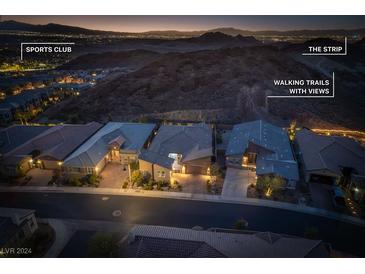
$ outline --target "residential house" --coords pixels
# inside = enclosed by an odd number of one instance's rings
[[[64,161],[67,157],[69,155],[82,144],[102,126],[101,124],[94,122],[83,125],[64,124],[51,127],[25,142],[21,145],[3,155],[2,166],[4,169],[6,175],[13,176],[23,175],[31,168],[36,167],[46,169],[60,170]]]
[[[22,111],[20,112],[28,111],[33,108],[40,106],[43,101],[48,99],[48,98],[56,93],[53,89],[44,88],[36,89],[23,92],[17,95],[7,97],[5,100],[0,103],[0,122],[6,123],[14,119],[15,112]]]
[[[167,125],[162,125],[157,132],[149,148],[141,153],[139,157],[139,167],[142,172],[151,174],[154,180],[170,180],[172,172],[192,174],[209,174],[209,170],[213,154],[213,134],[212,127],[206,124],[196,124],[187,126]]]
[[[299,179],[298,167],[293,155],[292,148],[287,133],[284,129],[261,120],[254,121],[240,124],[234,126],[230,136],[229,142],[226,151],[226,165],[235,168],[246,168],[255,170],[257,176],[272,175],[278,175],[284,178],[287,183],[286,188],[295,188],[296,183]]]
[[[38,227],[37,222],[35,216],[35,211],[30,209],[8,208],[0,207],[0,248],[10,247],[14,248],[23,240],[29,237],[36,231]]]
[[[349,170],[351,174],[351,182],[348,187],[359,202],[365,202],[365,147],[358,142],[350,138],[335,136],[327,136],[317,134],[307,129],[303,129],[296,133],[296,141],[298,145],[300,159],[303,166],[306,181],[308,182],[312,181],[334,185],[346,172],[345,170]]]
[[[122,243],[120,252],[122,257],[153,258],[309,258],[330,257],[331,247],[320,240],[311,240],[287,235],[283,235],[270,232],[266,232],[218,230],[199,230],[183,228],[146,225],[136,225],[131,230],[128,235]]]
[[[97,132],[88,140],[68,157],[64,160],[63,169],[68,175],[74,175],[99,174],[108,162],[115,162],[127,167],[130,163],[138,160],[138,156],[143,148],[147,147],[153,135],[156,124],[131,123],[109,122]]]
[[[13,125],[6,128],[0,130],[0,155],[6,154],[18,147],[22,145],[31,139],[32,139],[43,132],[51,128],[50,126],[43,126],[17,125]]]

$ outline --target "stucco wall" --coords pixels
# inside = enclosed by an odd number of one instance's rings
[[[155,164],[154,166],[153,164],[154,174],[154,180],[158,181],[169,180],[170,180],[170,170],[161,166]],[[158,175],[162,173],[160,172],[164,172],[165,174],[165,176],[163,177],[161,177]]]
[[[139,170],[142,172],[147,172],[151,174],[152,176],[152,163],[150,163],[146,161],[140,159],[138,160],[139,162]]]

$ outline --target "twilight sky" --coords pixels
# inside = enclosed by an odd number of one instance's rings
[[[92,29],[113,31],[140,32],[154,30],[206,30],[219,27],[231,27],[249,30],[276,30],[321,29],[342,29],[365,28],[365,16],[250,16],[246,15],[240,16],[50,16],[1,16],[3,21],[8,20],[14,20],[34,24],[40,24],[55,23],[82,27]]]

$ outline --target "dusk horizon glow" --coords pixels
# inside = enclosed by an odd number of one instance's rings
[[[256,31],[275,30],[280,31],[326,29],[348,29],[365,28],[365,16],[247,16],[164,16],[56,16],[47,15],[43,16],[2,16],[2,20],[12,20],[32,24],[44,24],[53,23],[79,27],[96,30],[122,32],[173,31],[204,31],[216,28],[226,28],[226,27],[252,31]]]

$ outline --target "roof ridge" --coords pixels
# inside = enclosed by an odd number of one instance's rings
[[[357,156],[361,158],[365,158],[363,156],[358,154],[357,151],[353,151],[353,150],[348,148],[347,146],[342,144],[342,143],[337,140],[339,139],[335,139],[334,142],[335,143],[339,145],[348,151],[349,151]]]

